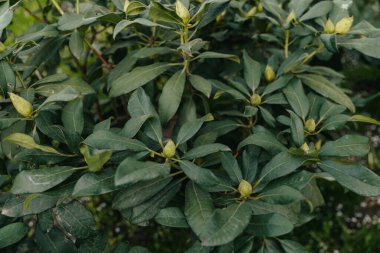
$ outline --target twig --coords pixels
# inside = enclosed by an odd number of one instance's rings
[[[44,20],[43,20],[34,14],[33,12],[23,5],[20,6],[28,13],[28,14],[34,18],[37,22],[44,23]]]

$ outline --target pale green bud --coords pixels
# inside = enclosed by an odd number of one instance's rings
[[[174,142],[170,139],[165,146],[163,150],[163,155],[167,158],[171,158],[175,155],[176,151],[176,146]]]
[[[273,69],[270,65],[267,65],[264,72],[264,75],[267,82],[271,82],[275,80],[276,76],[276,74]]]
[[[332,19],[328,19],[326,23],[325,24],[324,28],[324,32],[328,34],[333,34],[335,31],[335,26],[331,20]]]
[[[251,96],[250,101],[251,105],[256,107],[258,106],[262,103],[262,99],[260,95],[256,94],[255,94]]]
[[[347,17],[342,19],[336,24],[335,28],[335,32],[339,34],[343,35],[349,32],[352,26],[353,22],[353,17]]]
[[[316,123],[314,119],[310,119],[306,121],[305,124],[305,128],[308,132],[313,133],[315,131],[316,127]]]
[[[248,181],[244,180],[242,180],[239,185],[238,190],[241,195],[241,196],[245,198],[250,196],[251,195],[253,191],[253,187],[252,186]]]
[[[176,3],[176,13],[182,20],[184,24],[188,24],[190,21],[190,14],[188,10],[184,4],[183,4],[182,0],[177,0]]]

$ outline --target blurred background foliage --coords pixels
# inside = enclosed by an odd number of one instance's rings
[[[368,253],[380,252],[380,198],[364,198],[346,190],[336,184],[319,182],[323,196],[330,196],[327,202],[329,204],[318,209],[315,219],[295,231],[290,237],[294,237],[311,252],[320,253],[349,253],[353,252]],[[155,224],[150,225],[142,229],[135,225],[129,224],[115,211],[111,210],[109,196],[88,198],[87,205],[95,215],[98,226],[108,236],[111,246],[121,241],[128,241],[134,245],[147,246],[152,252],[169,253],[184,252],[191,244],[191,232],[184,229],[172,229]],[[346,76],[345,87],[354,90],[352,96],[360,114],[367,114],[374,118],[380,119],[380,60],[367,57],[355,52],[343,50],[328,61],[318,61],[315,63],[327,65],[341,72]],[[46,6],[46,0],[24,0],[16,10],[13,22],[10,27],[6,44],[33,28],[36,19],[52,19],[39,11],[39,6]],[[380,0],[354,0],[352,8],[352,13],[357,21],[364,19],[380,28]],[[365,134],[372,139],[372,149],[367,161],[370,168],[380,174],[380,128],[375,126],[368,126],[364,128],[357,127],[357,131]],[[74,72],[62,60],[61,71],[73,76],[79,74]],[[63,8],[73,8],[73,1],[62,1]],[[21,253],[23,244],[19,244],[17,251]],[[107,4],[107,1],[99,0],[98,4]]]

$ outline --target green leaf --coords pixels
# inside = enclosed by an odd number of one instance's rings
[[[69,87],[75,90],[80,94],[85,95],[91,94],[95,92],[93,88],[80,78],[70,78],[65,80],[59,81],[57,80],[53,82],[51,82],[40,84],[35,89],[36,93],[46,97],[48,97],[59,93],[68,87]]]
[[[133,16],[138,15],[143,12],[146,8],[146,7],[143,3],[136,1],[131,1],[128,6],[126,10],[126,14],[130,16]]]
[[[342,157],[351,156],[362,156],[367,155],[370,150],[369,142],[369,138],[364,136],[356,135],[346,135],[335,141],[330,141],[323,145],[320,151],[319,156],[338,156]]]
[[[172,24],[181,24],[182,20],[177,16],[175,12],[165,7],[156,1],[152,1],[150,2],[149,11],[149,17],[154,21],[160,21]]]
[[[59,224],[61,226],[68,232],[74,236],[78,238],[86,238],[90,236],[95,234],[96,228],[96,224],[94,218],[89,210],[87,210],[79,201],[74,201],[66,205],[62,205],[58,207],[55,211],[56,217]]]
[[[137,67],[130,72],[124,74],[115,80],[111,85],[110,96],[112,97],[116,97],[121,95],[126,94],[142,86],[151,81],[172,67],[172,65],[167,63],[155,63],[150,65],[141,67]]]
[[[81,145],[80,150],[81,154],[83,155],[86,162],[88,166],[88,170],[92,172],[96,172],[100,171],[107,162],[108,162],[112,155],[112,151],[108,150],[98,150],[94,152],[91,154],[89,149],[87,145]]]
[[[367,38],[353,39],[349,40],[339,43],[339,45],[345,47],[349,49],[354,49],[364,54],[365,55],[379,59],[380,59],[380,42],[378,38],[379,37],[375,38]]]
[[[63,182],[74,173],[77,169],[72,167],[64,166],[56,166],[58,167],[46,168],[45,169],[27,170],[21,171],[16,177],[13,184],[11,191],[13,194],[32,193],[38,193],[43,192]]]
[[[14,244],[22,239],[27,233],[27,227],[21,222],[15,222],[17,223],[12,223],[0,228],[0,249],[4,248],[13,244]]]
[[[133,119],[134,118],[144,116],[148,116],[149,118],[144,126],[143,131],[152,139],[160,143],[162,142],[162,138],[163,136],[161,124],[159,117],[150,99],[142,88],[138,88],[135,92],[133,92],[129,100],[128,105],[128,111]]]
[[[147,150],[147,147],[140,141],[124,137],[108,131],[103,130],[99,130],[86,138],[83,143],[96,149],[103,150],[109,150],[120,151],[124,150],[139,151]]]
[[[333,7],[333,3],[330,1],[321,1],[312,6],[301,18],[300,16],[300,21],[304,22],[305,21],[323,16],[327,14],[331,11]]]
[[[352,118],[353,121],[368,123],[373,124],[375,125],[380,126],[380,122],[379,121],[364,115],[353,115]]]
[[[71,101],[79,97],[79,92],[73,88],[69,86],[67,87],[57,93],[50,96],[38,107],[38,111],[39,110],[49,103],[60,102],[66,102]]]
[[[283,235],[288,233],[292,231],[294,227],[292,223],[287,219],[283,216],[275,213],[272,214],[254,215],[247,228],[245,232],[252,234],[259,237],[275,237]]]
[[[291,132],[292,138],[295,144],[299,147],[303,145],[305,141],[304,128],[303,122],[302,121],[294,112],[290,111],[287,111],[290,113],[291,123],[290,128],[291,126]]]
[[[224,152],[220,154],[220,158],[222,165],[224,169],[227,173],[232,181],[237,185],[243,180],[242,172],[241,171],[237,161],[231,153],[228,153]]]
[[[273,154],[277,154],[288,149],[280,142],[277,139],[272,133],[266,130],[262,130],[264,131],[258,131],[253,134],[249,136],[241,142],[240,142],[238,146],[238,150],[239,150],[248,145],[253,145],[258,146],[262,148],[268,152]]]
[[[301,78],[304,84],[315,91],[316,92],[348,108],[351,112],[355,112],[355,107],[350,98],[339,88],[333,83],[327,79],[322,76],[313,74],[303,74],[298,76]]]
[[[53,153],[62,156],[72,156],[70,155],[62,154],[53,148],[48,146],[45,146],[37,144],[31,136],[25,134],[19,133],[13,133],[5,138],[3,141],[18,145],[24,148],[29,149],[36,149],[49,153]]]
[[[70,37],[69,43],[69,47],[71,52],[75,58],[80,59],[84,51],[84,42],[83,44],[84,39],[81,36],[79,31],[75,30]]]
[[[212,89],[212,85],[211,82],[201,76],[192,74],[190,75],[189,76],[189,80],[194,89],[198,90],[208,98],[210,97]]]
[[[131,185],[138,182],[151,180],[156,178],[168,176],[170,172],[170,168],[169,164],[162,164],[151,162],[142,162],[135,160],[132,158],[128,157],[119,165],[116,171],[115,176],[115,185],[117,186],[121,185],[126,186]]]
[[[142,18],[138,18],[134,20],[123,20],[118,23],[117,24],[114,29],[113,38],[115,39],[118,34],[124,29],[129,26],[134,24],[138,24],[149,27],[161,27],[167,29],[172,29],[172,28],[153,22],[147,19]]]
[[[140,205],[133,208],[132,213],[130,220],[132,223],[137,224],[148,221],[154,217],[160,210],[164,208],[167,204],[177,193],[181,187],[180,181],[173,181],[157,194],[146,202]]]
[[[58,197],[51,194],[31,194],[29,195],[20,195],[18,196],[14,195],[7,199],[2,208],[1,214],[10,217],[21,217],[27,215],[40,213],[55,206],[57,202]]]
[[[162,123],[166,123],[174,116],[177,111],[182,100],[182,95],[184,90],[186,78],[185,72],[181,70],[174,74],[167,82],[164,87],[161,95],[159,101],[159,112],[160,118]]]
[[[217,185],[221,182],[220,181],[211,170],[203,168],[200,167],[191,162],[187,161],[180,161],[180,167],[189,178],[189,179],[202,186],[212,186]]]
[[[222,144],[214,143],[210,144],[208,144],[199,146],[192,149],[185,153],[182,157],[182,159],[189,160],[190,160],[202,157],[215,153],[225,151],[231,151],[229,147]]]
[[[211,121],[215,118],[210,114],[208,114],[204,116],[195,120],[184,123],[179,130],[176,140],[176,144],[179,145],[184,143],[193,137],[199,130],[202,126],[204,122],[209,121]]]
[[[282,248],[284,249],[285,253],[307,253],[308,251],[300,244],[294,241],[288,240],[279,240],[280,243]]]
[[[299,79],[293,79],[286,87],[283,91],[290,105],[296,114],[304,120],[305,120],[308,114],[310,106],[309,101],[304,91],[302,84]]]
[[[101,195],[115,190],[114,181],[114,170],[106,170],[99,173],[87,173],[80,177],[76,183],[72,195],[75,196],[84,196]]]
[[[209,52],[204,52],[200,54],[196,57],[195,56],[194,60],[199,59],[227,59],[235,62],[240,63],[240,59],[236,55],[228,54],[221,53],[208,51]]]
[[[200,21],[198,27],[199,28],[201,28],[207,25],[213,21],[214,21],[216,17],[226,9],[229,5],[230,1],[226,0],[216,0],[218,1],[212,0],[208,0],[210,1],[204,1],[195,15]]]
[[[247,84],[250,88],[253,93],[255,92],[255,91],[259,86],[261,80],[262,70],[261,64],[250,57],[246,51],[243,51],[244,71],[244,78]]]
[[[72,241],[66,238],[64,233],[62,232],[57,228],[54,227],[46,233],[43,233],[38,227],[36,230],[35,239],[36,243],[38,246],[38,248],[44,250],[42,253],[54,252],[55,253],[77,253],[78,251],[74,244],[73,245]]]
[[[10,64],[7,62],[3,60],[0,60],[0,87],[2,94],[3,95],[7,94],[9,84],[10,85],[15,85],[16,83],[16,77]],[[1,31],[0,33],[1,35]]]
[[[380,196],[380,177],[370,170],[365,167],[361,165],[353,165],[332,161],[322,161],[319,166],[323,171],[327,172],[336,179],[336,181],[348,189],[360,195],[365,196]]]
[[[207,237],[202,240],[202,245],[207,246],[215,246],[222,245],[228,243],[232,241],[239,235],[240,235],[247,226],[250,220],[251,216],[251,210],[247,203],[243,203],[237,204],[233,204],[224,209],[217,209],[212,216],[209,222],[206,226],[213,226],[211,235]]]
[[[106,251],[108,247],[108,239],[106,234],[105,233],[101,233],[96,236],[86,240],[82,243],[80,245],[78,253],[102,253]]]
[[[185,214],[187,221],[191,228],[194,232],[199,238],[203,238],[204,236],[205,225],[210,219],[215,209],[210,195],[209,193],[205,191],[196,184],[191,181],[187,183],[186,189],[185,206]]]
[[[11,23],[13,16],[13,8],[9,8],[9,2],[7,1],[3,1],[2,4],[0,11],[0,37],[2,34],[4,29]]]
[[[307,159],[303,157],[293,156],[286,151],[278,154],[269,161],[264,167],[260,175],[260,181],[267,182],[269,182],[280,177],[287,175],[293,172],[303,164],[306,159],[307,161]]]
[[[86,18],[83,14],[79,14],[66,12],[63,16],[59,18],[58,23],[58,29],[62,31],[66,31],[73,30],[82,26],[90,24],[96,21],[96,17],[94,17]]]
[[[78,133],[79,135],[82,133],[84,126],[83,106],[83,102],[81,98],[79,98],[69,102],[64,108],[62,112],[62,118],[63,126],[69,131]]]
[[[351,117],[347,115],[343,114],[339,114],[330,117],[324,121],[323,122],[322,126],[320,131],[325,130],[334,130],[338,129],[344,125],[347,122],[351,120]]]
[[[211,251],[211,247],[206,247],[202,246],[200,241],[196,241],[190,248],[185,251],[185,253],[209,253]]]
[[[284,185],[272,189],[266,190],[265,190],[260,193],[257,198],[263,201],[273,204],[285,205],[293,203],[299,201],[304,200],[305,198],[299,191],[291,187]]]
[[[160,224],[164,226],[179,228],[188,228],[189,226],[187,223],[186,218],[182,210],[176,207],[168,207],[170,208],[165,208],[160,211],[159,212],[155,217],[155,221]]]
[[[121,135],[128,138],[133,138],[139,131],[143,126],[146,121],[152,117],[153,116],[147,115],[141,115],[143,116],[133,117],[127,121],[120,133],[120,135]]]
[[[152,180],[146,181],[142,181],[135,184],[119,191],[115,197],[113,201],[113,208],[118,210],[127,209],[141,204],[145,201],[149,199],[164,188],[171,181],[171,177],[165,178],[157,178]]]

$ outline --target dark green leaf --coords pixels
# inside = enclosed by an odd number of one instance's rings
[[[19,241],[25,236],[27,232],[27,228],[23,223],[19,222],[15,223],[12,223],[1,228],[0,229],[0,249],[4,248],[13,244],[14,244]]]
[[[26,170],[22,171],[17,175],[15,179],[11,190],[13,194],[32,193],[38,193],[43,192],[59,184],[64,181],[74,173],[77,169],[71,167],[66,166],[62,167],[55,167],[42,169],[30,170]]]
[[[380,195],[380,177],[370,170],[365,167],[361,165],[351,165],[333,161],[321,161],[323,162],[319,165],[321,169],[327,172],[337,180],[337,182],[344,186],[348,189],[360,195],[367,196],[376,196]]]
[[[96,224],[91,212],[87,210],[84,206],[77,201],[70,202],[71,203],[57,207],[56,212],[55,210],[57,220],[60,225],[68,232],[74,236],[80,238],[86,238],[90,236],[95,234]]]

